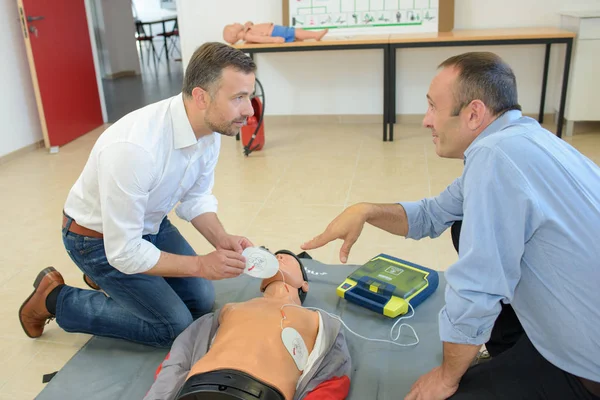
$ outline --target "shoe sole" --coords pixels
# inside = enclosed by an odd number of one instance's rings
[[[83,278],[84,283],[92,289],[97,291],[101,289],[101,288],[86,275],[84,273]],[[93,285],[89,282],[92,282],[95,285]],[[88,279],[85,278],[87,277]],[[89,278],[89,281],[88,280]]]
[[[28,337],[33,338],[37,338],[37,336],[31,336],[27,331],[25,327],[21,318],[21,312],[24,307],[33,296],[37,290],[43,278],[48,274],[57,270],[53,267],[49,267],[42,270],[38,275],[35,280],[33,284],[34,290],[30,295],[23,303],[19,309],[19,320],[23,330]]]

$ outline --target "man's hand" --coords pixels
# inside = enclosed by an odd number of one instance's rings
[[[210,280],[216,280],[232,278],[239,276],[243,271],[245,267],[245,258],[240,254],[234,251],[228,250],[217,250],[204,256],[198,256],[198,267],[200,276],[205,279]]]
[[[342,239],[344,242],[340,250],[340,262],[346,263],[351,249],[354,244],[360,235],[367,219],[367,214],[365,205],[361,204],[357,204],[347,208],[328,225],[324,232],[307,242],[300,247],[304,250],[309,250],[321,247],[330,242],[336,239]]]
[[[250,240],[245,237],[226,234],[219,238],[215,246],[217,250],[228,250],[236,252],[241,254],[245,248],[254,246]]]
[[[448,398],[456,392],[458,388],[458,382],[448,382],[444,380],[441,367],[436,367],[428,373],[422,376],[415,382],[411,388],[411,390],[404,400],[443,400]]]

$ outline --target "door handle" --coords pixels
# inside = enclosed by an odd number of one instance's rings
[[[44,16],[27,16],[27,21],[30,22],[36,21],[44,19]]]

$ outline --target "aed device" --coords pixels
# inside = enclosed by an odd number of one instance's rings
[[[400,259],[382,253],[373,258],[353,272],[336,290],[338,296],[363,307],[392,318],[408,313],[409,308],[408,302],[414,309],[428,297],[435,292],[439,283],[439,277],[437,271]]]

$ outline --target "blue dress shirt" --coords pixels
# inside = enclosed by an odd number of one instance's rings
[[[487,341],[503,303],[510,303],[534,346],[549,362],[572,374],[600,382],[600,168],[566,142],[544,129],[534,119],[522,116],[521,111],[508,111],[488,126],[466,150],[463,174],[438,196],[415,202],[401,202],[407,213],[409,227],[408,238],[437,237],[455,221],[462,220],[458,261],[447,269],[446,305],[439,314],[440,340],[455,343],[480,345]]]

